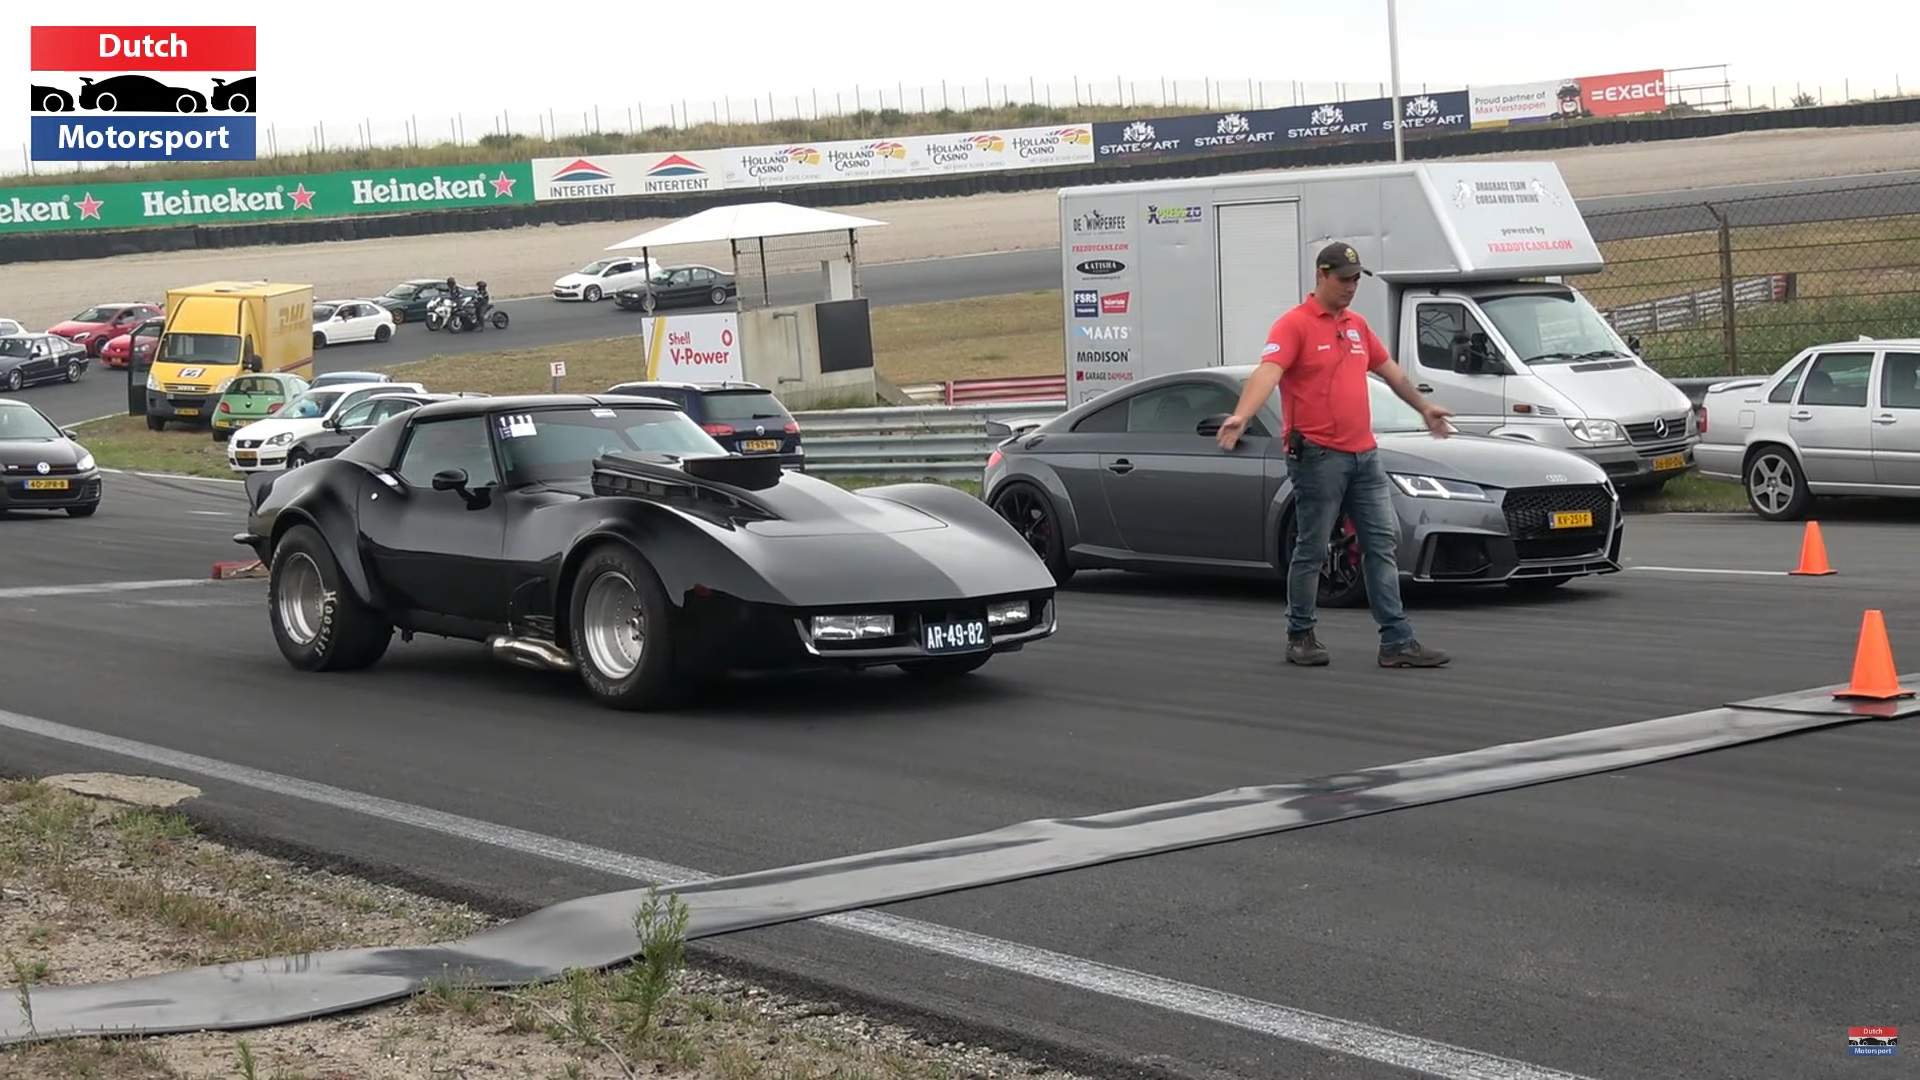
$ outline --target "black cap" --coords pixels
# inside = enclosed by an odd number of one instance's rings
[[[1343,242],[1337,242],[1329,245],[1321,250],[1316,257],[1316,264],[1319,269],[1330,271],[1341,277],[1352,277],[1361,274],[1373,277],[1373,272],[1362,266],[1358,255],[1353,247]]]

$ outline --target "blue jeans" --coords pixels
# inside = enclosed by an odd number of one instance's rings
[[[1299,459],[1289,459],[1289,471],[1296,494],[1296,539],[1288,575],[1288,633],[1310,632],[1316,624],[1318,578],[1329,557],[1331,534],[1343,506],[1353,523],[1362,554],[1362,569],[1372,615],[1379,627],[1382,646],[1400,645],[1413,639],[1413,630],[1402,605],[1396,553],[1401,529],[1391,498],[1389,481],[1375,449],[1356,454],[1327,449],[1307,441]]]

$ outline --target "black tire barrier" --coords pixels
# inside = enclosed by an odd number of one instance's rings
[[[1184,157],[1139,163],[981,173],[950,177],[730,190],[663,197],[633,196],[392,215],[356,215],[304,221],[0,235],[0,263],[101,259],[118,255],[399,237],[685,216],[716,207],[771,199],[816,208],[1029,191],[1078,185],[1195,177],[1288,168],[1354,165],[1392,160],[1392,141],[1376,139],[1251,153]],[[1693,139],[1756,131],[1920,124],[1920,97],[1838,105],[1654,118],[1626,118],[1424,135],[1407,134],[1405,145],[1407,160],[1503,153],[1546,153],[1573,148]]]
[[[1371,815],[1597,774],[1860,722],[1904,720],[1920,714],[1920,701],[1837,701],[1835,686],[1734,703],[1724,707],[1289,782],[1234,789],[1172,803],[1126,809],[1072,820],[1035,820],[965,837],[695,882],[660,883],[659,894],[677,896],[688,908],[683,940],[693,940],[1131,859],[1258,837]],[[633,919],[650,894],[643,888],[569,900],[459,940],[409,947],[348,949],[209,966],[91,984],[39,986],[0,1007],[0,1046],[74,1038],[243,1029],[299,1021],[398,1000],[455,971],[470,985],[499,988],[553,980],[570,968],[595,969],[629,961],[641,950]],[[45,722],[0,711],[0,726],[43,734]]]

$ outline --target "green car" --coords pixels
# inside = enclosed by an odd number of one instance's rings
[[[229,380],[224,386],[212,420],[212,437],[217,442],[224,442],[240,427],[276,414],[290,400],[305,392],[309,387],[308,381],[300,376],[282,372],[247,373]]]

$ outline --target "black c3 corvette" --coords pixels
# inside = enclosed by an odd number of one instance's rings
[[[556,395],[456,399],[428,404],[381,423],[334,458],[247,477],[248,530],[235,536],[269,567],[269,614],[275,641],[291,666],[308,671],[362,668],[384,656],[395,630],[485,642],[496,657],[530,666],[577,672],[594,697],[616,709],[654,709],[676,704],[694,679],[731,672],[889,665],[928,675],[958,675],[1055,632],[1054,579],[1026,541],[985,503],[943,484],[907,483],[850,491],[765,458],[727,454],[681,410],[666,401],[623,396]]]

